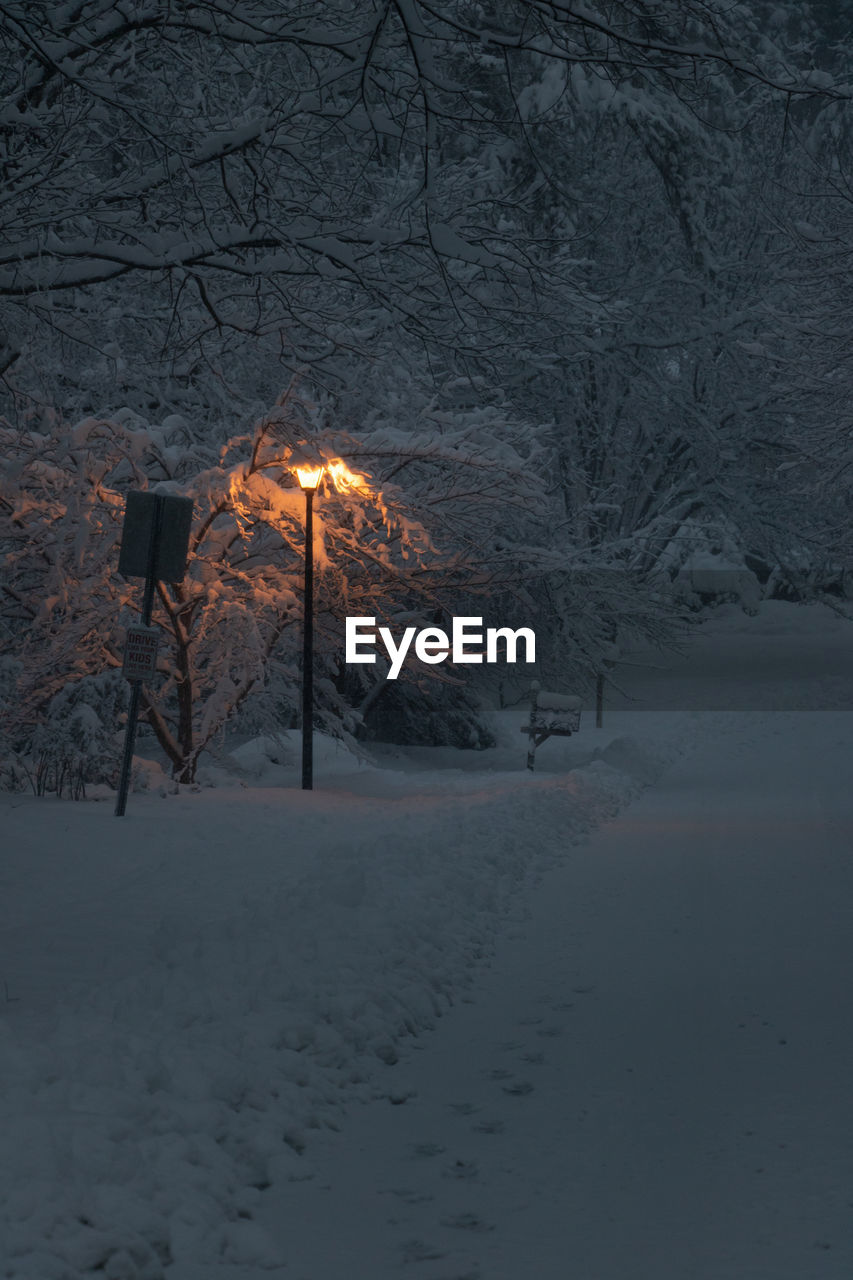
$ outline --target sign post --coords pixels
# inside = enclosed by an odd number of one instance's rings
[[[141,491],[130,491],[127,496],[119,561],[119,572],[126,576],[144,576],[145,584],[140,625],[128,627],[122,674],[132,683],[115,816],[123,816],[126,808],[142,683],[155,674],[158,639],[158,629],[151,626],[154,593],[157,580],[180,582],[186,572],[186,561],[193,506],[193,499]]]

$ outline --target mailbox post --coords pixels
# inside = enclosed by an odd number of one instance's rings
[[[579,731],[582,702],[580,697],[541,690],[538,681],[532,681],[530,691],[530,703],[529,724],[521,727],[521,732],[528,734],[527,768],[532,772],[535,767],[535,753],[537,748],[551,736],[569,736]]]

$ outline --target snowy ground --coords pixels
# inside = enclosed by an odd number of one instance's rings
[[[295,767],[244,752],[245,783],[176,796],[133,795],[124,820],[109,805],[2,796],[0,993],[0,1276],[7,1280],[261,1280],[377,1280],[409,1274],[427,1280],[640,1280],[841,1280],[853,1273],[853,1034],[849,1006],[853,873],[852,717],[843,711],[753,712],[607,712],[605,728],[542,747],[537,775],[526,774],[520,711],[502,713],[502,741],[493,753],[385,752],[376,768],[326,750],[313,795],[297,791]],[[822,612],[785,608],[802,692],[778,687],[775,697],[850,706],[853,680],[841,664],[827,685],[826,644],[840,654],[853,629]],[[744,614],[717,621],[732,656],[726,678],[743,686]],[[701,704],[706,656],[679,678]],[[783,637],[785,615],[775,606],[754,621]]]
[[[625,654],[626,662],[612,672],[616,688],[608,689],[608,703],[613,709],[776,711],[824,709],[853,710],[853,659],[850,622],[826,605],[798,606],[776,601],[764,601],[757,616],[749,616],[736,604],[722,606],[710,615],[683,655],[664,655],[644,650]]]

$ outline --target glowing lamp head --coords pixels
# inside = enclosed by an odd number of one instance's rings
[[[296,473],[298,482],[303,491],[315,491],[319,485],[323,476],[325,467],[321,466],[315,467],[296,467]]]

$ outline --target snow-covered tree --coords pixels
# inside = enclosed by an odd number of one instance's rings
[[[139,389],[135,408],[146,416],[184,396],[195,405],[240,383],[245,363],[261,400],[305,362],[334,371],[334,352],[361,347],[394,325],[444,348],[479,353],[507,345],[538,307],[531,289],[549,278],[570,289],[569,304],[585,314],[585,280],[574,273],[575,253],[557,256],[525,216],[553,175],[531,128],[528,95],[561,94],[568,79],[618,97],[628,115],[654,117],[663,135],[708,134],[703,115],[705,95],[723,78],[768,86],[788,96],[816,92],[759,32],[748,4],[662,0],[652,8],[635,0],[579,7],[528,0],[485,6],[471,0],[330,1],[317,10],[289,0],[199,0],[178,6],[162,0],[132,6],[92,0],[71,6],[9,0],[0,11],[0,127],[4,152],[0,262],[4,368],[24,396],[54,391],[31,382],[33,371],[64,385],[109,378]],[[506,147],[526,146],[536,178],[520,185]],[[693,182],[683,154],[671,173],[672,182]],[[719,175],[701,178],[710,191]]]
[[[823,543],[844,512],[826,498],[822,440],[842,476],[848,459],[827,383],[843,403],[842,321],[820,354],[826,291],[805,205],[825,194],[816,181],[799,210],[781,200],[774,152],[803,117],[817,129],[816,172],[847,108],[827,71],[809,67],[808,22],[790,25],[794,5],[707,0],[615,0],[578,7],[539,0],[333,1],[317,9],[279,0],[53,4],[9,2],[0,11],[0,136],[5,162],[0,253],[0,365],[5,402],[2,542],[8,568],[0,610],[10,649],[26,653],[20,732],[30,734],[65,680],[116,665],[136,589],[114,575],[123,491],[160,484],[196,498],[192,568],[185,584],[160,590],[156,610],[169,639],[145,711],[178,775],[187,777],[226,718],[272,680],[285,714],[297,679],[302,499],[288,479],[295,450],[346,459],[360,481],[318,499],[318,646],[320,714],[344,731],[380,697],[381,670],[341,671],[340,630],[345,611],[423,618],[486,599],[505,616],[547,617],[547,659],[560,672],[594,664],[603,644],[624,627],[664,641],[676,620],[655,568],[691,522],[715,515],[749,547],[777,559],[810,537],[811,511],[786,545],[768,531],[784,522],[788,463],[803,464]],[[290,400],[265,413],[290,371],[308,369],[314,408]],[[808,382],[821,388],[819,420],[804,434]],[[262,426],[238,443],[221,424],[256,419]],[[790,258],[773,236],[794,226]],[[838,167],[833,208],[845,199]]]
[[[419,608],[426,617],[467,593],[486,593],[506,587],[540,551],[522,544],[493,562],[487,555],[496,531],[512,509],[522,510],[530,498],[535,451],[526,440],[520,454],[505,420],[481,411],[464,425],[434,422],[430,438],[378,422],[359,438],[323,423],[321,410],[290,393],[247,436],[231,439],[221,451],[194,443],[185,423],[174,417],[155,427],[126,412],[109,420],[85,419],[71,430],[58,418],[49,431],[2,430],[0,551],[3,555],[0,611],[21,665],[16,735],[25,746],[68,679],[91,677],[121,662],[123,627],[133,616],[140,586],[117,577],[118,545],[126,489],[151,487],[188,493],[196,500],[188,572],[183,584],[159,584],[154,619],[165,632],[157,682],[143,689],[143,711],[179,779],[191,780],[200,754],[251,692],[263,687],[272,669],[277,673],[279,696],[297,705],[305,501],[293,478],[293,467],[307,455],[330,465],[316,505],[318,699],[322,718],[338,733],[357,727],[359,705],[385,673],[380,669],[357,690],[348,686],[340,669],[345,614],[376,616],[380,623]]]
[[[802,432],[808,420],[797,383],[815,385],[813,358],[791,358],[790,321],[805,298],[790,266],[780,279],[778,167],[793,109],[767,82],[748,92],[740,72],[688,79],[674,95],[650,74],[638,75],[636,62],[567,65],[545,57],[533,59],[527,83],[516,99],[525,137],[501,154],[519,189],[537,188],[524,216],[557,261],[574,250],[570,290],[555,282],[540,315],[503,368],[509,398],[541,420],[553,420],[551,473],[560,485],[564,510],[560,528],[575,549],[586,548],[606,564],[648,574],[696,517],[739,528],[740,555],[782,545],[770,535],[769,522],[783,523],[790,478],[780,468],[791,459],[784,441],[793,424]],[[757,47],[772,56],[771,33],[786,44],[785,11],[778,6],[768,18]],[[685,31],[698,32],[688,6],[682,6]],[[753,19],[736,5],[727,16],[744,17],[746,33]],[[672,11],[660,6],[648,30]],[[816,89],[827,80],[817,71],[810,78]],[[796,50],[802,66],[809,53],[801,44]],[[805,98],[800,110],[813,112],[816,104]]]

